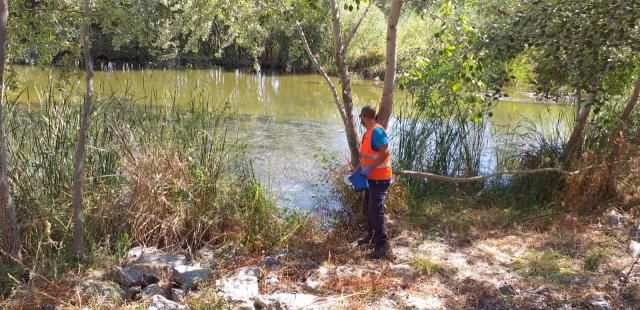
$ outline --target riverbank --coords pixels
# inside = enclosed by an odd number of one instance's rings
[[[633,308],[640,300],[640,271],[637,264],[633,270],[634,255],[640,255],[640,214],[635,210],[610,210],[601,215],[578,217],[564,213],[523,219],[507,228],[495,216],[495,210],[478,209],[469,212],[475,220],[467,233],[456,234],[453,227],[446,228],[435,235],[430,227],[416,224],[415,218],[404,216],[389,217],[389,232],[396,256],[395,261],[365,259],[366,250],[353,244],[361,232],[354,223],[341,223],[322,235],[311,236],[301,245],[273,250],[263,254],[232,246],[204,248],[191,254],[138,247],[128,250],[121,259],[112,259],[99,265],[68,272],[58,280],[45,280],[34,277],[32,282],[18,287],[13,298],[0,305],[13,309],[51,308],[78,309],[82,307],[136,309],[142,306],[151,309],[345,309],[463,309],[561,309],[579,308],[602,309]],[[438,220],[450,221],[448,216]]]

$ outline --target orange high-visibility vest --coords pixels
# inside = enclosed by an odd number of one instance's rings
[[[383,163],[376,167],[371,167],[375,160],[380,156],[381,156],[382,152],[373,150],[371,143],[373,131],[376,128],[380,128],[384,130],[383,127],[378,124],[373,128],[372,128],[365,133],[363,137],[360,149],[360,155],[361,161],[364,166],[369,166],[372,168],[372,172],[368,177],[369,180],[388,180],[392,178],[391,158],[392,157],[388,156]]]

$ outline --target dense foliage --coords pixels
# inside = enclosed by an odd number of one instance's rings
[[[133,67],[208,67],[214,65],[230,68],[246,67],[271,69],[290,72],[310,71],[312,67],[294,27],[296,21],[301,21],[312,50],[326,63],[332,59],[332,37],[329,1],[289,0],[284,1],[224,0],[198,1],[164,0],[142,1],[116,0],[97,0],[92,18],[93,41],[92,54],[98,69],[107,69],[110,62],[118,69],[127,64]],[[10,26],[11,42],[21,42],[12,46],[10,61],[21,63],[56,64],[71,64],[81,59],[78,44],[80,14],[73,1],[59,0],[35,1],[21,0],[10,2],[10,11],[14,18]],[[351,45],[348,57],[353,71],[369,78],[384,77],[384,52],[387,6],[386,1],[376,1]],[[423,30],[429,25],[421,17],[418,9],[406,11],[401,19],[399,45],[401,54],[418,47],[430,34]],[[363,13],[365,2],[344,1],[343,14],[343,27],[350,30]]]

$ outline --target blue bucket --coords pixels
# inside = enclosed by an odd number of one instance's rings
[[[349,177],[349,180],[353,186],[356,192],[360,192],[369,188],[369,186],[367,178],[363,175],[359,173],[355,173]]]

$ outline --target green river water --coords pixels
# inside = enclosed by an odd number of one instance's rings
[[[338,204],[326,181],[326,167],[330,164],[349,162],[344,131],[330,92],[323,79],[317,75],[290,75],[260,74],[238,71],[227,72],[214,69],[210,70],[154,70],[95,72],[95,92],[101,95],[127,92],[141,102],[160,105],[173,104],[184,106],[195,104],[191,98],[205,98],[212,102],[228,101],[238,117],[234,123],[240,136],[247,140],[257,174],[273,192],[281,206],[308,209],[319,207],[332,209]],[[542,128],[548,131],[555,125],[561,114],[570,113],[572,108],[562,105],[500,101],[496,106],[491,121],[492,126],[514,126],[525,117],[531,119]],[[61,77],[58,70],[27,67],[17,67],[18,90],[24,90],[19,101],[37,103],[47,85],[60,83]],[[373,81],[354,80],[352,88],[356,109],[368,104],[376,106],[382,91],[382,83]],[[82,96],[84,81],[81,72],[67,75],[67,86],[75,87],[78,96]],[[529,99],[529,95],[522,91],[510,90],[511,98]],[[398,92],[396,102],[400,102],[406,94]],[[393,142],[393,131],[390,136]]]

